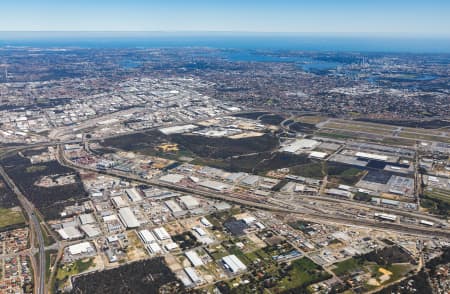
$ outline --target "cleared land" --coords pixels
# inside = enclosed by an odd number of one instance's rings
[[[0,208],[0,230],[5,228],[14,227],[20,224],[24,224],[25,223],[25,219],[23,214],[20,208],[16,207],[17,208]]]

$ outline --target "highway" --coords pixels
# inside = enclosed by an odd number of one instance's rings
[[[45,277],[46,267],[45,248],[45,244],[44,239],[39,220],[36,215],[34,206],[28,200],[22,193],[19,189],[7,174],[1,165],[0,168],[0,174],[3,178],[9,187],[17,196],[21,204],[28,216],[30,223],[31,234],[34,233],[37,238],[38,246],[38,254],[39,256],[37,261],[38,263],[37,269],[34,270],[35,278],[35,294],[45,294]],[[35,251],[34,250],[34,242],[31,242],[31,252]]]
[[[407,233],[413,235],[432,237],[435,236],[450,238],[450,231],[445,229],[433,228],[427,228],[420,226],[398,223],[382,222],[365,219],[347,218],[335,215],[329,214],[324,215],[320,213],[307,212],[296,210],[291,207],[283,207],[276,205],[265,203],[252,201],[230,196],[226,194],[207,191],[163,182],[149,179],[143,179],[136,175],[110,170],[101,170],[94,168],[76,164],[67,159],[61,146],[58,146],[58,159],[61,164],[77,169],[86,170],[119,177],[138,182],[178,191],[215,199],[222,200],[260,209],[299,215],[303,218],[311,221],[350,225],[376,228],[381,229],[386,229],[401,233]]]

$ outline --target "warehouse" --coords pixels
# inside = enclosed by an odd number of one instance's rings
[[[232,272],[233,273],[237,273],[241,272],[246,271],[247,267],[234,255],[230,255],[222,258],[222,262],[226,268]]]
[[[200,204],[197,198],[193,197],[194,196],[186,195],[188,196],[184,196],[180,197],[180,202],[187,208],[185,209],[191,210],[199,207],[200,205]]]
[[[207,235],[206,231],[199,227],[194,227],[193,230],[201,237],[205,236]]]
[[[260,179],[260,177],[256,175],[249,175],[241,180],[241,184],[243,184],[249,186],[255,186],[259,183]]]
[[[61,237],[62,239],[67,240],[71,240],[78,239],[83,237],[82,233],[75,227],[66,227],[68,228],[64,228],[57,230],[57,232]]]
[[[126,228],[135,228],[139,227],[140,224],[136,217],[129,207],[127,207],[119,209],[119,217],[122,222]]]
[[[171,238],[167,231],[162,227],[158,228],[155,228],[153,231],[157,238],[162,241],[162,240],[166,240]]]
[[[144,244],[149,244],[155,242],[156,242],[156,240],[154,236],[149,230],[145,229],[146,230],[140,230],[138,234]]]
[[[184,175],[176,174],[168,174],[161,177],[160,176],[160,181],[166,182],[171,184],[175,184],[179,182],[183,179],[184,179]]]
[[[134,188],[130,189],[126,189],[125,191],[129,199],[133,202],[138,202],[142,200],[142,197],[138,191]]]
[[[77,255],[82,254],[91,253],[95,252],[95,250],[93,246],[92,246],[90,242],[84,242],[74,245],[68,247],[68,253],[72,255]]]
[[[158,254],[162,252],[162,248],[156,243],[150,243],[147,247],[147,248],[151,254]]]
[[[169,252],[174,250],[178,248],[178,245],[176,243],[172,242],[170,243],[169,243],[164,246],[167,251],[169,251]]]
[[[204,217],[203,216],[200,220],[201,223],[206,227],[210,227],[213,225]]]
[[[115,207],[117,208],[121,208],[127,206],[128,204],[123,198],[122,196],[115,196],[117,197],[112,197],[111,200],[114,206]]]
[[[96,222],[94,216],[91,214],[81,214],[79,217],[81,224],[91,224]]]
[[[333,196],[337,197],[341,197],[351,199],[353,197],[353,193],[352,193],[348,191],[332,188],[326,191],[327,194]]]
[[[169,200],[164,202],[167,207],[171,212],[174,217],[179,217],[184,215],[188,212],[186,211],[185,211],[173,200]]]
[[[195,251],[191,250],[192,251],[187,251],[186,250],[185,255],[189,260],[194,267],[202,266],[204,264],[200,257],[199,256]]]
[[[202,283],[202,279],[199,277],[196,271],[193,267],[188,267],[184,269],[184,270],[190,279],[197,285]]]
[[[324,159],[328,154],[324,152],[312,151],[311,153],[310,151],[309,158],[321,159]]]
[[[80,225],[81,230],[90,238],[95,237],[100,235],[101,233],[101,232],[97,225],[91,224]]]
[[[207,180],[205,181],[199,182],[199,185],[206,188],[217,191],[221,192],[229,188],[230,186],[224,183],[219,182],[215,181]]]

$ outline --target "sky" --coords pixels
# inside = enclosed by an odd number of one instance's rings
[[[269,0],[117,0],[0,0],[0,31],[218,31],[241,32],[287,32],[310,33],[368,33],[399,34],[423,36],[443,36],[450,37],[450,0]]]

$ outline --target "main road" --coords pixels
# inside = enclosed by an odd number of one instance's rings
[[[27,214],[30,224],[31,234],[34,233],[37,238],[38,246],[38,265],[35,271],[35,294],[45,294],[45,277],[46,267],[45,248],[45,244],[44,239],[39,220],[36,215],[34,206],[28,200],[19,189],[5,171],[1,165],[0,167],[0,174],[3,178],[8,186],[17,196],[23,208]],[[34,242],[31,242],[32,252],[34,251]]]

